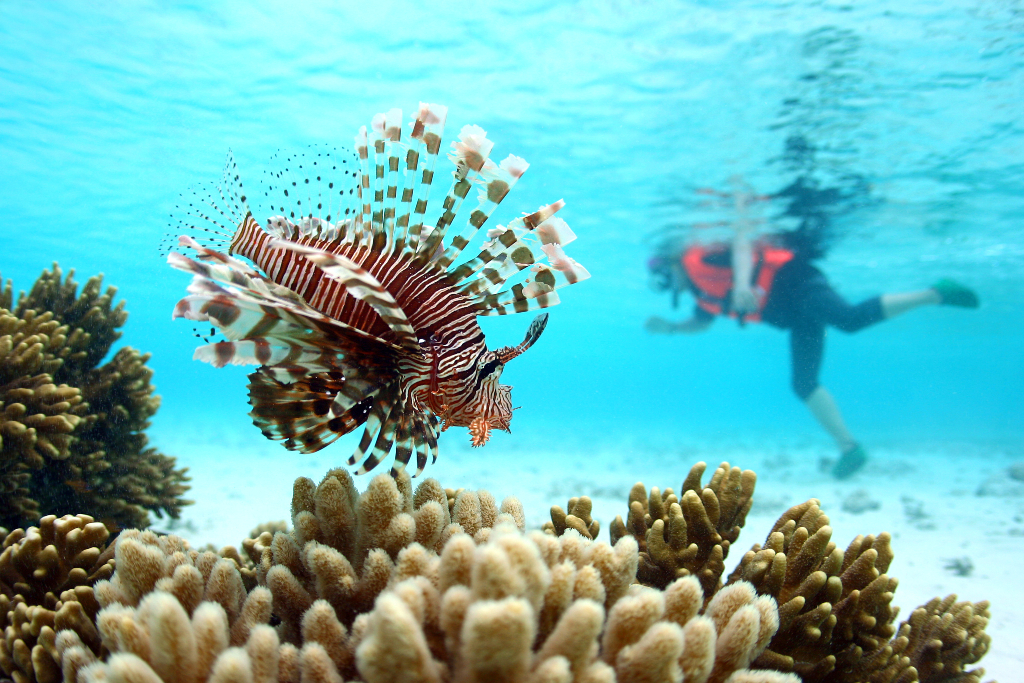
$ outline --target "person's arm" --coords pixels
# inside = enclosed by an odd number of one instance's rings
[[[696,316],[680,321],[676,322],[657,316],[652,316],[645,322],[645,328],[648,332],[661,334],[684,333],[698,333],[707,330],[713,322],[714,318],[705,318]]]
[[[734,195],[738,218],[733,227],[734,232],[731,252],[733,279],[731,310],[740,315],[758,310],[758,302],[752,288],[753,258],[753,252],[748,233],[750,228],[750,222],[747,217],[747,203],[750,198],[749,194],[737,191]]]

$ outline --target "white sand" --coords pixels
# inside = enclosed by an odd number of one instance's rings
[[[553,504],[564,506],[571,495],[589,495],[594,501],[594,517],[601,521],[601,538],[606,541],[609,522],[617,515],[626,516],[628,491],[634,482],[678,489],[691,464],[703,459],[712,471],[722,460],[759,473],[754,506],[739,540],[727,557],[727,573],[752,544],[762,542],[779,514],[790,506],[815,496],[831,519],[834,541],[843,548],[858,534],[892,533],[895,558],[889,572],[901,580],[893,602],[901,607],[900,619],[933,597],[956,593],[961,600],[990,600],[992,648],[980,664],[987,670],[986,680],[1014,681],[1024,666],[1024,582],[1017,573],[1024,558],[1024,485],[1005,476],[1008,465],[1024,460],[1023,444],[871,444],[871,460],[863,472],[849,481],[837,482],[818,469],[821,457],[832,453],[825,442],[782,444],[756,439],[706,442],[677,439],[655,444],[622,438],[618,444],[601,443],[598,451],[585,443],[530,444],[502,434],[483,449],[469,449],[462,429],[443,439],[439,462],[426,471],[447,487],[486,488],[498,499],[514,494],[523,502],[531,527],[544,523]],[[318,480],[332,467],[342,464],[350,449],[342,444],[310,457],[292,453],[265,439],[253,428],[235,434],[191,429],[186,432],[162,431],[156,445],[191,468],[193,504],[175,525],[157,520],[155,528],[181,534],[195,544],[237,545],[258,522],[288,519],[292,484],[298,475]],[[852,496],[879,505],[861,512],[844,510],[843,502]],[[357,480],[362,489],[369,478]]]

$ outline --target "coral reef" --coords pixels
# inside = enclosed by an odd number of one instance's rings
[[[953,596],[918,609],[896,632],[897,609],[891,605],[897,581],[885,574],[893,557],[889,534],[856,537],[844,552],[832,542],[828,517],[820,509],[819,501],[813,499],[789,509],[776,522],[763,545],[756,545],[745,554],[726,584],[749,583],[762,595],[772,596],[778,603],[779,629],[768,646],[750,666],[759,669],[797,673],[805,683],[871,681],[910,683],[929,680],[978,683],[985,670],[963,671],[963,666],[977,662],[988,649],[989,637],[983,632],[988,618],[987,603],[956,603]],[[709,595],[720,584],[729,545],[736,540],[750,506],[755,476],[722,462],[703,491],[699,485],[706,466],[698,462],[684,480],[682,507],[671,490],[647,492],[642,483],[633,486],[628,525],[617,517],[611,527],[612,539],[628,533],[638,540],[641,549],[637,580],[658,587],[671,575],[698,577]],[[946,671],[935,677],[925,671]],[[926,625],[934,635],[922,633]]]
[[[525,531],[521,506],[513,497],[498,504],[487,491],[451,490],[428,478],[414,490],[407,474],[377,476],[360,495],[346,470],[333,470],[318,484],[300,477],[293,487],[291,531],[279,523],[255,528],[242,551],[197,552],[180,538],[133,530],[122,533],[102,566],[109,578],[89,582],[90,607],[68,607],[75,592],[64,590],[55,618],[37,629],[34,643],[18,634],[32,627],[34,615],[22,606],[10,611],[5,665],[30,661],[36,674],[11,669],[16,683],[140,683],[263,682],[586,683],[796,683],[800,681],[977,682],[983,670],[965,670],[988,650],[987,603],[964,603],[951,596],[919,608],[896,629],[892,598],[896,582],[885,574],[892,557],[888,534],[856,538],[844,552],[832,544],[829,523],[815,499],[789,509],[775,524],[763,546],[755,544],[723,585],[721,560],[738,535],[753,491],[753,475],[723,463],[701,489],[702,462],[686,477],[682,506],[672,492],[633,488],[630,533],[620,519],[614,545],[597,540],[588,498],[571,499],[567,512],[556,506],[546,530]],[[102,559],[96,537],[63,553],[69,558],[89,544],[91,567]],[[38,602],[43,590],[21,573],[13,581]],[[637,583],[646,555],[653,577],[663,586]],[[95,530],[80,517],[56,521]],[[23,552],[43,559],[40,540]],[[42,531],[16,532],[10,546]],[[78,619],[60,619],[65,610],[77,610]],[[47,591],[66,582],[53,574]]]
[[[728,580],[751,582],[760,593],[774,596],[779,603],[780,623],[779,633],[753,666],[798,673],[805,682],[897,681],[935,680],[980,681],[983,669],[961,674],[962,665],[976,663],[988,649],[989,637],[983,632],[988,618],[987,603],[953,603],[955,596],[921,607],[897,630],[895,623],[897,609],[891,605],[897,581],[885,574],[893,558],[889,534],[856,537],[844,552],[832,542],[828,518],[814,498],[785,512],[775,524],[763,547],[757,544],[747,552]],[[925,671],[956,670],[957,677],[929,677]],[[938,652],[955,653],[956,662],[934,662]]]
[[[922,682],[943,681],[971,682],[980,680],[983,670],[964,672],[964,664],[977,663],[987,652],[991,639],[984,631],[990,616],[988,611],[989,603],[984,601],[978,603],[956,602],[956,595],[950,595],[943,599],[936,598],[913,612],[908,620],[901,625],[896,640],[900,646],[899,655],[911,661]]]
[[[0,669],[16,683],[48,683],[60,680],[61,670],[55,646],[56,631],[71,630],[98,652],[99,643],[92,623],[100,608],[93,591],[94,584],[114,574],[113,547],[107,545],[109,533],[105,526],[85,515],[57,517],[51,515],[41,519],[38,526],[26,530],[16,529],[5,537],[0,562],[0,627],[4,632],[4,638],[0,643]]]
[[[640,547],[640,563],[636,578],[642,584],[663,588],[675,578],[692,575],[699,579],[705,594],[710,595],[719,587],[730,545],[736,541],[751,506],[757,476],[750,470],[742,471],[725,463],[716,469],[706,487],[700,484],[707,465],[702,462],[693,466],[682,484],[680,498],[668,487],[662,493],[656,486],[648,494],[643,483],[636,483],[629,494],[629,511],[627,523],[618,516],[610,525],[612,543],[628,534],[634,537]]]
[[[546,533],[557,536],[562,535],[567,528],[572,528],[586,538],[592,540],[597,538],[600,528],[600,523],[592,518],[591,514],[593,506],[591,499],[586,496],[572,497],[568,502],[567,512],[557,505],[551,507],[550,513],[552,521],[544,523],[542,530]]]
[[[11,527],[32,523],[42,514],[87,513],[113,527],[145,527],[150,523],[147,510],[176,517],[187,502],[180,497],[187,490],[185,470],[175,470],[175,460],[147,447],[146,429],[160,402],[150,383],[152,372],[145,364],[149,356],[124,346],[102,365],[128,316],[123,302],[113,305],[116,289],[110,286],[101,294],[102,276],[92,277],[79,291],[71,271],[66,277],[55,263],[52,271],[44,271],[28,294],[22,293],[15,306],[10,282],[0,291],[0,525]]]
[[[177,681],[187,669],[187,680],[346,681],[673,681],[685,674],[688,681],[796,681],[772,672],[757,673],[745,668],[769,642],[779,622],[775,602],[742,582],[707,598],[696,579],[684,576],[662,591],[633,584],[639,557],[634,539],[625,536],[614,546],[587,538],[571,529],[560,535],[524,531],[523,510],[514,498],[498,504],[487,491],[446,490],[430,478],[413,490],[408,474],[377,476],[360,495],[346,470],[334,470],[318,485],[307,479],[297,479],[293,490],[292,531],[259,529],[242,546],[252,565],[190,550],[180,539],[126,531],[116,543],[116,574],[93,589],[103,609],[95,617],[103,651],[92,648],[78,632],[62,631],[55,640],[66,681],[136,680]],[[245,594],[247,572],[260,583]]]

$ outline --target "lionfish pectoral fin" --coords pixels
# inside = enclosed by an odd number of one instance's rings
[[[393,409],[400,400],[396,383],[380,388],[366,416],[363,433],[357,448],[347,461],[350,466],[361,465],[356,474],[366,473],[378,464],[390,451],[397,428]]]
[[[328,276],[340,282],[352,296],[365,302],[376,312],[398,338],[399,345],[406,349],[416,351],[420,349],[415,332],[401,307],[394,298],[373,275],[346,257],[284,240],[272,240],[271,247],[291,250],[301,254],[320,268]]]
[[[342,419],[334,417],[331,409],[344,387],[345,382],[330,379],[326,373],[293,378],[293,382],[285,384],[271,376],[262,369],[249,375],[249,402],[252,408],[249,414],[256,426],[270,439],[283,441],[287,448],[305,453],[312,453],[320,450],[360,425],[358,419]]]

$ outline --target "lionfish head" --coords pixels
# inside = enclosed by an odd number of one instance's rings
[[[546,313],[538,316],[532,322],[522,343],[514,347],[503,347],[495,351],[489,351],[481,356],[477,369],[477,384],[479,388],[473,401],[467,409],[468,423],[473,447],[482,446],[489,440],[491,428],[509,432],[513,409],[511,398],[512,386],[500,384],[500,377],[506,363],[524,352],[534,344],[544,330],[548,317]]]

